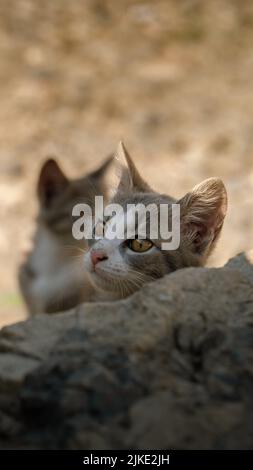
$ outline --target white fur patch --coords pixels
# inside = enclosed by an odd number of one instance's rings
[[[36,275],[32,280],[29,289],[30,294],[33,299],[36,306],[36,312],[43,312],[47,304],[53,301],[57,304],[57,299],[64,294],[64,296],[69,293],[70,296],[72,291],[77,285],[82,284],[85,286],[85,275],[80,262],[80,267],[75,259],[65,255],[65,247],[60,244],[58,239],[45,228],[40,228],[39,234],[36,241],[36,249],[33,253],[29,261],[29,265]]]

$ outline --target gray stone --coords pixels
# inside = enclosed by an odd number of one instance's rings
[[[179,271],[145,287],[126,300],[110,303],[84,304],[69,312],[55,315],[39,315],[24,322],[4,328],[0,332],[0,448],[89,449],[108,449],[127,448],[220,449],[253,448],[253,257],[253,252],[239,255],[221,269],[190,268]]]

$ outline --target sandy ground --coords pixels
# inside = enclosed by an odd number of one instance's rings
[[[205,0],[108,1],[74,0],[0,0],[0,213],[1,219],[0,242],[0,326],[25,318],[25,311],[17,288],[16,277],[17,267],[33,230],[33,218],[36,211],[35,183],[42,161],[49,155],[56,155],[70,176],[78,175],[95,166],[106,154],[114,150],[120,138],[125,140],[140,169],[154,187],[180,197],[194,185],[210,175],[223,177],[229,193],[229,211],[222,239],[210,264],[218,266],[235,253],[252,247],[253,223],[253,48],[253,1]]]

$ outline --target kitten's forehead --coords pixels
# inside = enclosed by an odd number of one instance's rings
[[[169,196],[161,194],[155,192],[145,193],[141,192],[143,193],[131,193],[133,194],[125,193],[120,193],[116,194],[113,200],[113,204],[114,203],[120,204],[126,211],[128,203],[129,204],[144,204],[146,207],[150,204],[157,204],[158,206],[161,204],[167,204],[172,205],[170,204],[175,203],[175,199]]]
[[[57,197],[51,207],[47,208],[41,207],[38,217],[38,223],[46,224],[50,229],[59,233],[68,233],[71,237],[72,231],[73,218],[72,215],[73,207],[78,204],[85,204],[94,209],[94,199],[96,195],[103,194],[104,190],[102,186],[92,178],[88,176],[82,178],[74,180],[70,180],[68,185],[64,191]]]
[[[160,210],[162,210],[160,205],[168,206],[168,213],[167,224],[171,217],[171,207],[173,200],[169,197],[154,193],[150,194],[149,193],[145,194],[141,193],[141,194],[128,195],[128,197],[114,199],[114,204],[122,210],[116,210],[114,215],[105,219],[106,221],[104,236],[109,240],[113,240],[115,238],[120,241],[128,239],[139,238],[150,238],[148,239],[159,241],[160,237],[159,226],[159,216]],[[115,241],[113,242],[114,247],[118,245]]]

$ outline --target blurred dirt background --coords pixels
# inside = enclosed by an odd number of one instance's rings
[[[0,326],[24,318],[25,312],[17,287],[16,276],[17,267],[33,230],[33,218],[36,211],[35,185],[41,162],[49,155],[57,156],[68,173],[74,177],[94,167],[105,155],[114,150],[119,139],[123,138],[139,167],[156,189],[180,196],[205,177],[218,176],[223,178],[229,193],[229,212],[222,238],[211,263],[217,266],[239,251],[252,247],[253,219],[253,3],[249,0],[158,0],[154,1],[120,0],[0,0],[0,214],[1,218],[0,239]]]

